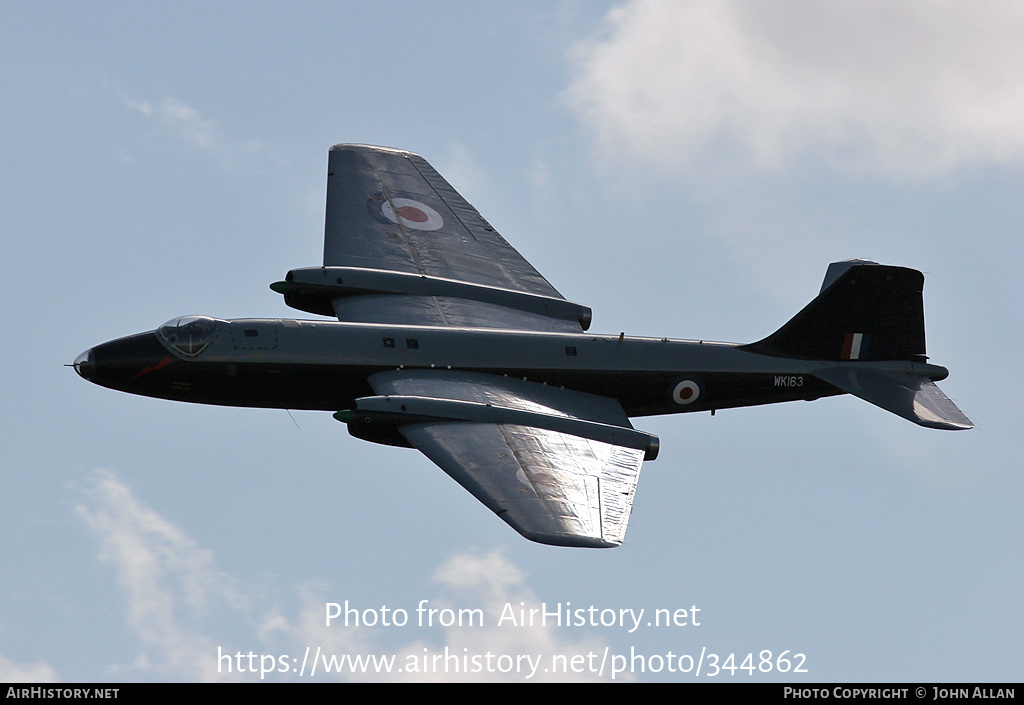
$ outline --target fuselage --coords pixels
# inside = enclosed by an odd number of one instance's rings
[[[187,402],[233,406],[337,411],[352,408],[357,398],[374,394],[367,379],[375,373],[398,369],[450,369],[502,375],[618,399],[628,416],[704,411],[794,400],[810,400],[843,392],[811,375],[823,363],[754,353],[730,343],[604,335],[276,319],[225,320],[188,316],[151,331],[105,343],[82,354],[74,365],[81,375],[96,384],[136,394]]]

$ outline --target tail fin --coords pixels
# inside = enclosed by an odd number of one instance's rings
[[[820,294],[775,333],[744,348],[753,352],[784,357],[833,361],[846,360],[878,361],[906,360],[920,362],[926,360],[922,293],[924,278],[922,273],[912,269],[882,265],[865,260],[849,260],[829,265]]]
[[[825,382],[922,426],[952,430],[973,428],[973,424],[933,383],[949,374],[945,368],[926,363],[922,290],[925,276],[917,270],[883,265],[865,260],[849,260],[830,264],[819,295],[776,332],[757,342],[742,347],[746,350],[767,355],[823,361],[823,366],[812,374]]]

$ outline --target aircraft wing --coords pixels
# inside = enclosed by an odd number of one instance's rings
[[[288,281],[274,285],[294,308],[336,316],[342,321],[579,332],[589,326],[590,308],[567,301],[513,248],[422,157],[409,152],[387,148],[346,144],[333,146],[329,154],[327,201],[323,267],[290,271]]]
[[[351,423],[399,422],[400,434],[527,539],[549,544],[586,547],[615,547],[623,541],[642,462],[657,454],[657,437],[633,429],[619,403],[612,399],[484,373],[424,370],[397,370],[372,375],[369,382],[378,396],[359,399],[347,420]]]
[[[411,445],[422,452],[526,538],[544,543],[573,546],[611,547],[622,543],[642,462],[657,455],[657,437],[633,429],[618,401],[490,374],[422,369],[400,369],[373,375],[369,381],[376,396],[357,398],[355,408],[335,414],[356,436],[379,442]],[[410,152],[362,145],[337,145],[330,150],[323,266],[290,271],[287,280],[273,285],[293,307],[352,322],[576,332],[587,330],[591,313],[588,307],[566,300],[461,197],[424,159]]]

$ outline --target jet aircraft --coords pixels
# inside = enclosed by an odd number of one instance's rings
[[[418,449],[523,536],[538,542],[563,546],[612,547],[622,544],[642,463],[657,457],[659,438],[632,427],[629,417],[726,409],[850,393],[920,425],[941,429],[968,429],[974,425],[934,384],[949,372],[926,361],[922,294],[924,277],[919,271],[857,259],[830,264],[818,296],[777,331],[757,342],[740,344],[588,333],[591,309],[565,299],[418,154],[389,148],[342,143],[330,149],[323,266],[294,269],[272,287],[294,309],[338,320],[176,318],[154,330],[101,344],[81,354],[73,364],[79,375],[95,384],[140,395],[205,404],[332,411],[356,438]]]

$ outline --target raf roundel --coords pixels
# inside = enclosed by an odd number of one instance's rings
[[[692,403],[698,399],[700,395],[700,387],[697,382],[691,379],[685,379],[676,384],[672,392],[672,397],[674,402],[681,405],[687,405]]]
[[[444,223],[443,219],[437,211],[422,202],[407,198],[393,198],[383,202],[380,209],[382,214],[393,223],[400,224],[410,229],[431,231],[440,229]]]

